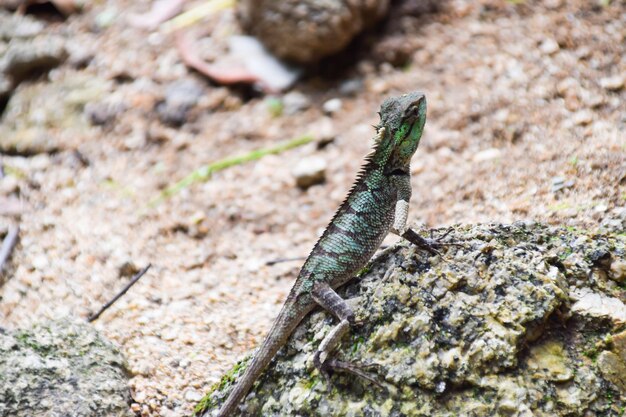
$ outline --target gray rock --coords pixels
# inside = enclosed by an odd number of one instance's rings
[[[566,180],[565,178],[561,177],[552,177],[552,183],[551,190],[554,194],[555,193],[564,189],[573,187],[575,185],[575,181],[573,180]]]
[[[4,54],[0,58],[0,71],[12,78],[15,82],[19,82],[34,72],[41,71],[46,71],[59,65],[67,58],[68,54],[65,48],[63,39],[59,37],[44,37],[26,41],[12,42]]]
[[[269,50],[280,58],[304,64],[316,61],[324,57],[342,50],[358,34],[378,21],[387,14],[390,0],[348,1],[342,0],[243,0],[237,3],[239,17],[243,27],[252,35],[260,39]]]
[[[0,125],[0,152],[14,153],[28,155],[51,152],[62,149],[76,148],[88,130],[88,124],[86,119],[83,115],[84,108],[87,103],[101,100],[105,92],[109,90],[110,83],[92,76],[73,74],[52,83],[24,83],[18,87],[9,100]]]
[[[172,125],[179,126],[187,122],[190,109],[196,105],[204,93],[204,88],[202,84],[196,80],[191,78],[185,78],[173,82],[166,87],[164,101],[158,104],[156,108],[159,118],[163,123]]]
[[[332,114],[336,113],[342,109],[343,105],[343,103],[341,99],[337,98],[332,98],[323,103],[323,104],[322,108],[324,112],[328,114]]]
[[[21,38],[31,38],[42,32],[44,25],[32,17],[25,15],[24,16],[12,13],[8,13],[0,9],[0,41],[8,41]]]
[[[119,417],[127,415],[131,398],[127,383],[128,377],[124,358],[118,349],[105,339],[91,326],[84,323],[65,319],[37,325],[31,328],[8,333],[0,333],[0,416],[7,417],[57,416],[72,417]]]
[[[292,172],[295,178],[297,186],[302,189],[306,189],[313,185],[319,184],[324,182],[326,177],[326,171],[327,165],[325,160],[320,157],[314,156],[303,159],[297,163]]]
[[[311,104],[311,100],[307,96],[300,92],[296,91],[292,91],[284,95],[283,100],[283,113],[286,115],[294,115],[300,112],[309,108]]]
[[[346,96],[353,97],[360,93],[364,88],[364,83],[362,79],[350,79],[343,81],[340,85],[338,90],[341,95]]]
[[[403,243],[382,251],[353,283],[339,291],[355,306],[357,317],[363,324],[354,328],[336,354],[339,359],[379,365],[371,371],[387,390],[381,390],[354,376],[339,373],[331,376],[331,387],[313,366],[312,357],[320,342],[337,321],[329,314],[319,311],[306,318],[262,376],[243,406],[240,416],[423,416],[438,417],[461,416],[535,416],[548,417],[608,415],[626,405],[622,389],[623,375],[600,370],[595,361],[599,354],[610,349],[612,334],[616,339],[614,355],[603,354],[601,363],[608,369],[621,369],[614,361],[622,361],[618,348],[625,337],[619,323],[601,316],[570,310],[570,293],[586,288],[607,298],[626,299],[626,289],[617,286],[599,269],[626,260],[626,236],[590,234],[520,222],[513,225],[487,225],[456,227],[446,239],[463,244],[444,249],[444,260]],[[198,407],[214,410],[223,400],[247,364],[245,359],[209,391]]]

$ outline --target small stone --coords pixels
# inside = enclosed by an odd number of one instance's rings
[[[292,91],[283,96],[283,113],[286,115],[293,115],[305,110],[310,107],[311,103],[309,97],[300,92],[296,91]]]
[[[313,156],[314,157],[309,157],[302,160],[296,165],[292,172],[292,173],[295,178],[297,186],[302,189],[306,189],[313,185],[319,184],[324,182],[326,177],[326,171],[327,165],[325,160],[321,157]]]
[[[601,87],[609,91],[617,91],[621,90],[624,86],[626,77],[623,75],[616,75],[616,76],[604,78],[601,79],[600,82]]]
[[[0,62],[0,69],[16,81],[20,81],[28,76],[35,71],[45,71],[60,65],[67,58],[68,54],[65,48],[63,39],[55,37],[48,37],[29,41],[24,41],[11,43],[7,51],[4,53]]]
[[[582,110],[577,112],[572,116],[572,120],[575,125],[587,125],[593,121],[593,114],[591,111],[587,110]]]
[[[568,93],[573,92],[575,93],[580,87],[579,82],[575,79],[571,77],[568,77],[559,82],[556,87],[558,92],[561,96],[565,96]]]
[[[185,392],[184,396],[185,400],[189,401],[194,403],[200,401],[203,397],[202,393],[192,389],[190,389]]]
[[[574,290],[570,292],[570,297],[577,301],[571,307],[572,312],[589,317],[608,318],[619,324],[626,323],[626,305],[620,300],[616,298],[607,296],[594,292],[588,288],[584,288]]]
[[[333,98],[333,99],[328,100],[324,103],[322,107],[324,112],[328,114],[332,114],[336,113],[342,109],[343,105],[343,103],[341,99],[337,98]]]
[[[552,381],[564,382],[573,378],[573,372],[567,366],[566,355],[562,345],[556,341],[548,341],[532,348],[530,354],[528,361],[528,367],[535,371],[534,376],[538,378],[545,378]]]
[[[544,40],[539,47],[540,51],[545,54],[550,55],[551,55],[559,51],[560,48],[558,43],[553,39],[548,39]]]
[[[0,195],[8,195],[13,193],[19,190],[19,182],[16,176],[8,175],[0,179]]]
[[[502,153],[500,149],[496,148],[489,148],[478,152],[474,155],[473,160],[475,162],[482,162],[496,159],[500,158]]]
[[[86,105],[84,109],[84,112],[92,125],[99,126],[106,125],[114,122],[118,115],[124,112],[128,108],[124,103],[107,101],[103,101],[101,102],[91,102]]]
[[[341,83],[339,87],[339,93],[344,96],[354,96],[363,90],[364,84],[361,79],[350,79]]]
[[[626,392],[626,365],[619,356],[612,352],[606,351],[602,351],[598,357],[597,361],[597,365],[603,377],[614,384],[622,390],[622,392]]]
[[[574,180],[567,180],[562,177],[558,176],[552,178],[552,182],[551,191],[554,193],[566,188],[570,188],[574,186],[575,182]]]
[[[626,330],[623,331],[613,336],[612,337],[613,351],[620,356],[623,362],[626,363]]]
[[[32,264],[34,268],[40,271],[44,272],[47,268],[49,264],[48,259],[45,255],[39,255],[35,257],[34,257],[32,261]]]
[[[318,140],[318,148],[322,148],[334,141],[337,135],[335,129],[333,121],[330,117],[324,117],[319,120],[313,123],[311,127],[311,131],[314,132]]]
[[[159,118],[163,123],[175,126],[179,126],[187,122],[190,109],[196,105],[204,92],[204,86],[193,78],[186,78],[172,82],[166,87],[165,96],[165,100],[156,105],[156,110]]]
[[[617,282],[626,282],[626,261],[619,259],[615,259],[611,264],[609,272],[609,277],[613,280]]]

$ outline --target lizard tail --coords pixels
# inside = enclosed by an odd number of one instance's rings
[[[238,405],[247,394],[260,375],[270,362],[278,351],[285,343],[289,336],[297,326],[301,320],[294,320],[293,305],[288,301],[283,307],[279,315],[274,322],[268,335],[258,350],[252,361],[246,369],[243,376],[239,378],[239,380],[218,412],[217,417],[230,417],[235,411]],[[304,317],[304,314],[296,314],[295,317]]]

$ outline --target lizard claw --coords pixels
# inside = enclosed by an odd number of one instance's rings
[[[431,238],[425,238],[416,233],[413,229],[409,229],[401,236],[415,245],[420,249],[424,250],[434,255],[443,256],[439,250],[447,246],[451,246],[466,247],[462,244],[457,242],[443,242],[442,240],[450,234],[454,230],[450,227],[443,235],[433,239],[433,232],[431,231]]]
[[[365,371],[366,370],[374,368],[380,369],[380,365],[375,363],[363,363],[347,362],[332,358],[329,358],[322,362],[321,359],[321,352],[316,352],[313,361],[315,366],[320,372],[325,380],[328,392],[331,388],[330,371],[339,371],[357,376],[365,380],[382,389],[385,389],[381,382],[373,376]]]

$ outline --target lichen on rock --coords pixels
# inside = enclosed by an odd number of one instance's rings
[[[528,223],[517,223],[513,225],[485,225],[456,227],[447,238],[463,245],[447,247],[442,256],[431,256],[405,243],[394,246],[382,252],[362,275],[339,292],[356,306],[357,319],[362,322],[344,341],[336,355],[345,360],[378,365],[372,371],[386,388],[380,389],[350,375],[334,374],[330,386],[313,366],[312,357],[319,343],[336,322],[331,315],[321,311],[313,313],[303,322],[260,379],[241,407],[241,416],[506,416],[557,416],[620,415],[626,404],[623,376],[615,373],[624,367],[624,324],[614,312],[582,307],[574,308],[581,292],[619,303],[626,301],[626,288],[613,279],[615,264],[620,265],[626,258],[626,236],[618,234],[601,235]],[[214,409],[222,402],[245,364],[207,394],[203,408]]]
[[[120,417],[128,415],[130,399],[125,359],[117,348],[103,337],[89,324],[63,319],[40,324],[28,329],[24,329],[9,333],[0,331],[0,417],[60,416],[75,417]]]

